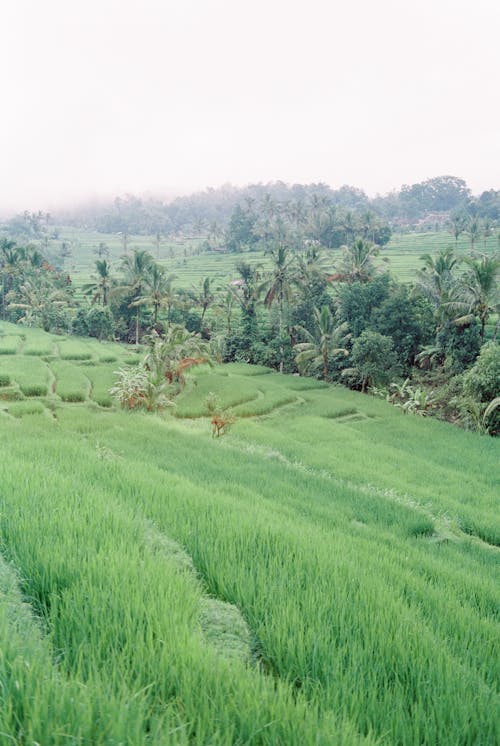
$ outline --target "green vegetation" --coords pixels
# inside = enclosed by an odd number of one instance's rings
[[[126,368],[127,348],[75,338],[73,353],[88,351],[91,359],[62,360],[58,353],[46,360],[21,353],[0,358],[10,363],[10,385],[37,383],[42,371],[50,387],[47,396],[14,403],[0,399],[0,436],[3,446],[0,468],[0,628],[1,738],[8,742],[122,744],[366,744],[496,744],[500,736],[498,578],[500,531],[498,504],[498,441],[462,431],[437,420],[409,416],[384,401],[317,380],[284,375],[244,363],[193,366],[173,407],[160,416],[97,406],[118,367]],[[210,414],[230,407],[236,415],[229,434],[211,439]],[[485,386],[495,363],[485,351],[471,384]],[[80,404],[62,402],[59,388],[85,397]],[[51,345],[51,336],[38,333],[39,344]],[[118,361],[100,362],[111,353]],[[17,327],[1,324],[7,334]]]

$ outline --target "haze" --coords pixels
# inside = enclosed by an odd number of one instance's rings
[[[465,178],[474,192],[498,187],[500,99],[498,95],[500,6],[495,0],[457,1],[352,0],[349,4],[327,0],[293,2],[282,0],[162,0],[45,0],[5,0],[0,10],[3,35],[0,53],[2,76],[2,115],[0,119],[0,210],[43,209],[91,197],[148,190],[167,195],[229,182],[243,184],[254,181],[326,182],[335,187],[348,182],[373,194],[447,172]]]

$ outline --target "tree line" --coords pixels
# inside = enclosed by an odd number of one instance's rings
[[[47,213],[26,211],[10,219],[5,226],[9,233],[22,239],[41,238],[54,234],[54,224],[63,224],[105,233],[160,235],[206,236],[222,243],[232,220],[238,219],[237,209],[250,216],[256,213],[261,223],[279,216],[286,223],[294,224],[298,228],[312,230],[314,237],[324,239],[332,230],[332,216],[337,216],[340,230],[351,231],[350,223],[369,213],[379,232],[369,238],[383,244],[388,226],[414,226],[430,216],[438,221],[451,214],[465,214],[476,220],[494,222],[500,220],[500,191],[490,189],[475,197],[464,180],[454,176],[439,176],[411,185],[403,185],[400,190],[371,198],[361,189],[346,185],[336,190],[323,183],[306,185],[277,182],[236,187],[228,185],[215,189],[211,188],[188,196],[179,197],[168,202],[158,199],[126,195],[106,204],[92,205],[71,210],[60,210],[52,216]],[[341,246],[342,235],[329,240]],[[342,223],[347,221],[347,226],[342,230]]]
[[[0,243],[1,318],[51,331],[116,339],[137,344],[151,332],[164,339],[177,327],[207,343],[211,355],[218,361],[238,360],[269,366],[283,372],[297,372],[373,392],[422,415],[435,411],[450,419],[479,424],[487,404],[499,394],[500,369],[477,400],[463,388],[467,370],[473,368],[487,342],[498,360],[498,322],[490,329],[487,322],[500,311],[499,287],[500,255],[474,253],[462,260],[452,247],[422,258],[422,265],[413,286],[399,284],[376,261],[380,246],[370,238],[368,223],[358,220],[344,227],[344,245],[333,252],[318,240],[308,239],[280,215],[259,214],[253,205],[246,207],[245,218],[253,211],[252,231],[266,227],[265,243],[271,269],[265,269],[247,252],[239,257],[232,280],[220,286],[207,276],[189,290],[176,287],[176,275],[144,250],[127,251],[116,268],[105,258],[96,259],[94,278],[82,288],[88,301],[77,303],[71,278],[53,267],[40,251],[4,238]],[[393,387],[406,379],[404,392]],[[248,247],[248,235],[238,248]]]

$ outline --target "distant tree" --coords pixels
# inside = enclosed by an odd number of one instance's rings
[[[380,251],[379,247],[367,242],[362,239],[358,239],[350,246],[343,247],[343,255],[337,272],[331,276],[331,281],[351,282],[367,282],[372,280],[377,271],[374,261],[374,257],[378,256]]]
[[[243,210],[240,205],[236,205],[231,216],[226,236],[226,245],[230,252],[238,252],[255,244],[258,240],[258,235],[255,230],[256,226],[256,219],[255,215]]]
[[[465,231],[469,236],[471,251],[474,251],[476,243],[480,239],[482,231],[480,221],[474,218],[470,218],[467,224]]]
[[[449,224],[451,233],[454,237],[455,241],[455,249],[458,245],[458,239],[462,233],[466,230],[467,224],[467,217],[464,212],[458,211],[460,212],[454,212],[450,217]]]
[[[293,284],[295,280],[294,271],[295,262],[288,249],[284,246],[280,245],[269,252],[273,263],[272,272],[269,278],[264,284],[264,288],[266,292],[264,303],[267,308],[271,308],[276,303],[278,307],[278,335],[281,339],[283,329],[284,309],[285,303],[289,303],[292,297],[293,289]],[[282,347],[279,366],[280,373],[283,373],[284,355],[284,350]]]
[[[142,297],[148,271],[150,268],[153,260],[150,254],[144,250],[136,250],[131,254],[125,254],[122,259],[122,268],[125,274],[125,284],[121,290],[131,292],[133,299],[129,307],[136,307],[136,318],[135,341],[136,345],[139,345],[141,310],[143,303],[136,303],[137,300]]]
[[[108,296],[111,284],[110,267],[109,261],[106,259],[101,260],[96,260],[95,265],[97,272],[97,277],[94,282],[85,284],[82,289],[85,294],[92,295],[92,302],[101,302],[103,307],[108,305]]]

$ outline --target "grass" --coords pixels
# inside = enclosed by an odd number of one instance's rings
[[[2,686],[0,730],[5,741],[33,743],[158,744],[345,744],[496,744],[499,740],[499,597],[498,441],[461,431],[435,420],[406,416],[383,401],[318,382],[258,371],[243,364],[199,370],[181,395],[174,414],[158,417],[95,406],[118,365],[92,350],[94,365],[57,359],[49,363],[56,380],[56,393],[43,400],[8,404],[8,410],[23,405],[14,417],[0,416],[2,455],[0,462],[0,679]],[[224,405],[247,411],[224,438],[212,439],[204,399],[213,390]],[[92,397],[78,407],[57,400],[58,385],[65,382]],[[17,353],[18,372],[9,373],[15,383],[37,359]],[[48,406],[55,416],[39,417]]]

